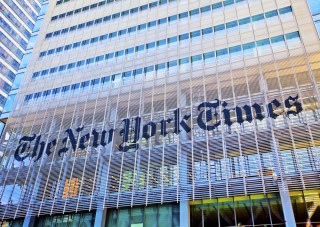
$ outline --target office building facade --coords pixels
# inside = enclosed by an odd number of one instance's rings
[[[16,92],[9,93],[11,90],[15,90],[19,85],[21,78],[21,74],[20,70],[26,67],[31,48],[30,44],[34,43],[34,39],[32,31],[39,32],[40,25],[40,21],[38,21],[38,16],[44,15],[43,11],[41,11],[42,1],[34,0],[27,1],[23,0],[11,1],[5,0],[0,3],[1,12],[0,13],[0,37],[1,35],[0,44],[0,77],[1,83],[0,88],[0,112],[8,113],[13,102]],[[1,128],[3,127],[3,123],[6,123],[7,117],[1,117]]]
[[[147,0],[89,1],[62,0],[50,2],[19,91],[1,141],[0,216],[4,226],[140,226],[291,226],[320,225],[319,89],[320,73],[320,45],[317,18],[319,10],[316,0],[282,0],[201,0]]]

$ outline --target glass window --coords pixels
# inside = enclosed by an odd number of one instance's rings
[[[173,60],[173,61],[168,62],[168,68],[177,66],[177,60]]]
[[[81,88],[84,88],[89,86],[90,82],[91,81],[83,81],[85,82],[81,82]]]
[[[140,24],[142,25],[138,25],[138,30],[141,30],[146,29],[147,25],[148,24]]]
[[[70,27],[69,31],[73,31],[77,29],[77,25],[73,25],[75,26]]]
[[[84,46],[90,43],[90,42],[89,38],[88,40],[85,40],[81,42],[81,45]]]
[[[199,61],[203,60],[202,59],[202,54],[200,54],[198,55],[192,56],[191,59],[192,64],[193,63]]]
[[[285,41],[284,40],[284,36],[282,35],[278,35],[280,36],[272,37],[271,39],[271,43],[276,43]]]
[[[122,78],[130,78],[131,76],[131,71],[126,72],[122,73]]]
[[[15,98],[16,94],[13,94],[8,96],[6,101],[2,112],[4,113],[9,112],[10,112]]]
[[[11,89],[11,90],[18,89],[20,87],[21,81],[24,76],[24,73],[20,73],[16,75],[12,86]]]
[[[93,37],[95,38],[91,38],[90,43],[93,43],[98,42],[99,37],[98,39],[98,37]]]
[[[243,50],[247,50],[255,48],[255,42],[250,42],[252,43],[243,44]]]
[[[167,0],[159,0],[159,5],[166,4],[167,2]]]
[[[105,35],[101,35],[99,39],[101,41],[106,40],[108,36],[106,33]]]
[[[98,24],[102,23],[102,18],[98,18],[100,19],[96,19],[94,22],[94,24]]]
[[[200,30],[192,32],[191,31],[190,36],[191,38],[195,38],[200,36],[201,34]]]
[[[313,15],[315,15],[320,14],[320,0],[308,0],[309,7],[312,14]]]
[[[162,39],[162,40],[157,41],[157,46],[159,47],[165,45],[166,45],[166,39]]]
[[[188,12],[184,12],[179,14],[179,19],[187,18],[188,16]]]
[[[69,63],[67,67],[67,69],[70,69],[75,68],[76,63]]]
[[[148,8],[148,4],[147,4],[140,6],[140,11],[147,10]]]
[[[94,86],[99,84],[100,82],[100,78],[95,79],[91,80],[91,86]]]
[[[211,27],[209,28],[202,29],[202,35],[204,35],[208,34],[213,33],[213,29]]]
[[[53,88],[52,94],[55,95],[59,93],[60,93],[61,88],[55,88],[54,90]]]
[[[52,33],[47,33],[49,34],[46,34],[45,38],[49,38],[52,37]]]
[[[110,76],[106,76],[106,77],[101,78],[101,83],[104,84],[108,84],[108,83],[110,80]]]
[[[74,14],[80,13],[81,11],[81,9],[76,9],[74,12]]]
[[[160,63],[162,64],[157,64],[156,67],[156,71],[158,71],[166,68],[166,67],[165,63]]]
[[[158,25],[159,25],[167,23],[167,18],[163,18],[158,20]]]
[[[125,50],[126,54],[127,55],[135,53],[134,52],[134,47],[130,48],[129,48]]]
[[[137,7],[130,10],[131,15],[132,14],[137,13],[139,10],[139,8]]]
[[[114,57],[114,53],[108,53],[107,55],[106,53],[105,59],[108,60],[113,58]]]
[[[228,6],[234,4],[234,0],[225,0],[223,3],[224,6]]]
[[[61,92],[66,92],[70,90],[70,85],[66,85],[68,86],[63,86],[61,90]]]
[[[89,21],[87,22],[86,23],[86,27],[89,27],[93,25],[94,23],[94,21]]]
[[[121,16],[124,16],[129,15],[129,10],[128,10],[121,12]]]
[[[86,26],[85,23],[81,23],[83,24],[79,24],[78,27],[79,28],[84,28]]]
[[[245,18],[239,20],[239,25],[243,25],[251,23],[251,18],[249,17]]]
[[[34,94],[33,97],[35,99],[40,98],[42,94],[42,92],[38,92]]]
[[[51,90],[47,90],[43,92],[43,96],[49,96],[51,94]]]
[[[144,45],[141,45],[136,47],[136,52],[143,51],[145,47]]]
[[[189,57],[187,57],[185,58],[179,59],[179,65],[186,64],[188,64],[190,61]]]
[[[123,56],[124,52],[124,50],[120,50],[115,52],[115,57],[118,57]]]
[[[38,19],[35,24],[33,30],[33,32],[36,32],[40,30],[43,20],[44,19]]]
[[[149,8],[152,8],[157,6],[158,4],[158,2],[151,2],[153,3],[149,3]]]
[[[58,67],[54,67],[50,69],[50,74],[52,74],[58,71]]]
[[[142,68],[138,69],[136,69],[133,71],[133,75],[136,76],[142,74]]]
[[[218,3],[213,4],[212,7],[213,10],[216,9],[222,8],[222,2],[218,2]]]
[[[80,46],[81,44],[81,42],[77,42],[73,44],[73,48],[76,48]]]
[[[156,26],[157,22],[155,21],[151,21],[153,22],[148,22],[148,26],[149,28],[152,27]]]
[[[230,54],[234,54],[235,53],[243,51],[242,50],[242,49],[241,45],[237,45],[239,46],[230,47],[229,50]]]
[[[96,57],[95,62],[99,62],[104,60],[104,55],[101,55]]]
[[[291,6],[289,6],[279,9],[279,14],[285,14],[291,12],[292,12],[292,10]]]
[[[87,7],[83,7],[82,10],[83,11],[85,11],[89,9],[89,6],[85,6]]]
[[[64,34],[68,32],[69,28],[65,28],[64,30],[63,28],[61,34]]]
[[[110,16],[105,16],[103,19],[104,22],[109,21],[111,20],[111,16],[109,15]]]
[[[167,39],[168,41],[167,40],[168,44],[169,44],[177,42],[177,37],[175,36],[176,37],[171,37]]]
[[[29,61],[30,57],[30,54],[32,53],[26,53],[28,54],[24,54],[20,64],[20,69],[25,68],[27,65]]]
[[[155,48],[155,42],[151,42],[151,43],[146,44],[146,48],[148,49]]]
[[[94,58],[90,58],[86,60],[86,64],[88,64],[86,65],[94,63]]]
[[[56,53],[58,53],[62,51],[63,51],[63,47],[59,47],[56,49]]]
[[[72,47],[72,45],[70,43],[68,46],[67,44],[64,48],[65,51],[71,49]]]
[[[85,63],[85,61],[83,60],[79,61],[78,61],[76,66],[79,67],[84,65]]]
[[[59,72],[62,71],[64,71],[66,69],[66,65],[61,65],[63,66],[59,66]]]
[[[270,43],[269,39],[268,38],[266,39],[260,40],[256,42],[258,47],[260,46],[269,45]]]
[[[278,14],[277,10],[273,10],[273,11],[266,12],[265,15],[266,18],[269,18],[277,16]]]
[[[180,35],[179,36],[179,41],[181,41],[189,39],[189,33],[184,34]],[[170,43],[169,41],[168,43]],[[170,39],[170,38],[169,37],[169,39]]]
[[[55,31],[53,34],[53,36],[57,36],[60,35],[61,31],[62,30],[57,30],[59,31]]]
[[[288,40],[296,38],[299,38],[300,37],[299,32],[293,32],[285,35],[287,41]]]
[[[120,17],[120,13],[116,13],[112,15],[112,19],[115,19]]]
[[[225,25],[223,24],[215,26],[214,27],[214,31],[216,32],[220,31],[225,30]]]
[[[71,85],[71,90],[75,90],[79,88],[80,87],[80,83],[76,83],[76,84]]]
[[[121,73],[117,74],[112,75],[112,79],[111,79],[114,84],[118,84],[116,83],[121,82],[121,77],[122,77]]]
[[[31,99],[32,99],[33,95],[34,94],[30,94],[25,96],[25,101],[27,101]]]
[[[149,66],[144,68],[144,73],[148,73],[154,71],[154,66]]]
[[[205,7],[201,7],[200,11],[201,9],[201,13],[205,13],[206,12],[211,11],[211,7],[209,6],[203,6]]]
[[[117,36],[117,32],[111,32],[113,33],[109,33],[109,38],[113,38]]]
[[[95,8],[97,7],[97,3],[93,4],[90,6],[90,9]]]
[[[232,22],[228,22],[226,26],[227,28],[231,28],[239,26],[238,25],[238,21],[230,21]]]
[[[259,15],[252,16],[252,22],[254,22],[259,21],[264,19],[264,14],[257,14]]]
[[[220,57],[228,54],[228,50],[226,47],[225,49],[219,50],[217,50],[217,54],[216,52],[218,59]]]
[[[190,17],[191,16],[198,15],[200,13],[198,8],[190,11],[189,12]]]
[[[172,22],[177,20],[177,15],[172,15],[174,16],[170,16],[168,19],[169,22]]]
[[[130,33],[135,32],[137,28],[135,27],[137,26],[133,26],[133,27],[128,28],[128,32]]]
[[[211,51],[213,52],[204,53],[203,55],[203,59],[206,61],[210,59],[213,59],[215,56],[215,52]]]

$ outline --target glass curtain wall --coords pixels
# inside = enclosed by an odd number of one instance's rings
[[[35,227],[53,227],[51,226],[58,227],[89,227],[94,226],[94,224],[95,212],[90,212],[86,213],[82,213],[68,214],[63,215],[47,216],[40,216],[37,221],[35,225]]]
[[[265,227],[274,226],[285,226],[285,222],[282,209],[280,197],[275,194],[268,194],[266,195],[260,194],[258,195],[245,196],[222,198],[208,200],[196,201],[191,203],[190,210],[191,218],[190,217],[191,227],[202,227],[207,226],[226,227],[237,226],[246,227],[261,226]]]
[[[166,205],[157,205],[143,206],[130,208],[112,209],[108,209],[107,214],[107,220],[106,227],[180,227],[179,220],[179,204],[168,204]]]
[[[0,226],[3,227],[19,227],[23,226],[24,219],[22,218],[18,218],[20,219],[10,220],[6,220],[0,221]]]
[[[290,194],[293,210],[295,217],[297,225],[297,227],[319,227],[320,225],[320,190],[308,190],[306,191],[300,191],[290,192]]]

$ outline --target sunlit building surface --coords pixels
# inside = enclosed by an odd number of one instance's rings
[[[320,226],[320,164],[319,85],[320,81],[319,0],[224,0],[152,0],[130,1],[59,0],[50,2],[3,135],[1,140],[0,205],[0,216],[3,226],[129,226],[133,227],[204,226]]]

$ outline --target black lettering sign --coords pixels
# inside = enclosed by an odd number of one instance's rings
[[[197,117],[197,122],[199,127],[204,130],[211,131],[218,128],[221,124],[222,119],[224,124],[230,126],[235,123],[242,124],[246,121],[250,123],[254,120],[263,120],[265,117],[262,112],[261,105],[255,103],[251,106],[247,105],[241,106],[236,106],[233,108],[227,108],[228,104],[227,102],[216,99],[212,102],[202,102],[198,107],[199,114]],[[84,126],[75,129],[79,139],[79,142],[71,128],[65,130],[66,136],[61,141],[63,146],[58,151],[58,155],[61,157],[63,153],[68,152],[67,142],[69,141],[73,151],[86,149],[87,144],[92,136],[92,145],[94,148],[105,147],[112,142],[116,129],[102,130],[100,134],[94,128],[91,133],[80,135],[84,128]],[[28,157],[33,158],[35,163],[42,157],[44,152],[48,156],[52,155],[52,150],[58,143],[56,137],[47,144],[41,140],[41,135],[35,135],[29,136],[24,136],[19,140],[19,144],[14,153],[14,158],[18,161],[23,161]],[[163,119],[159,123],[151,121],[142,126],[142,133],[141,137],[147,140],[156,135],[157,125],[160,125],[160,135],[164,136],[168,136],[167,125],[173,121],[174,125],[173,133],[178,135],[183,130],[187,133],[191,132],[191,128],[188,124],[191,114],[186,114],[181,119],[179,107],[173,112],[174,118]],[[122,138],[122,142],[119,146],[119,151],[126,152],[132,149],[136,151],[139,147],[141,124],[141,117],[137,117],[130,119],[128,118],[123,120],[123,128],[118,132]],[[303,111],[302,105],[298,100],[298,95],[294,97],[290,96],[284,101],[284,105],[287,110],[285,116],[296,115]],[[275,119],[282,114],[284,110],[280,108],[282,103],[275,99],[267,104],[268,117]],[[236,115],[231,117],[231,111]],[[32,151],[31,148],[31,143],[34,143]]]

